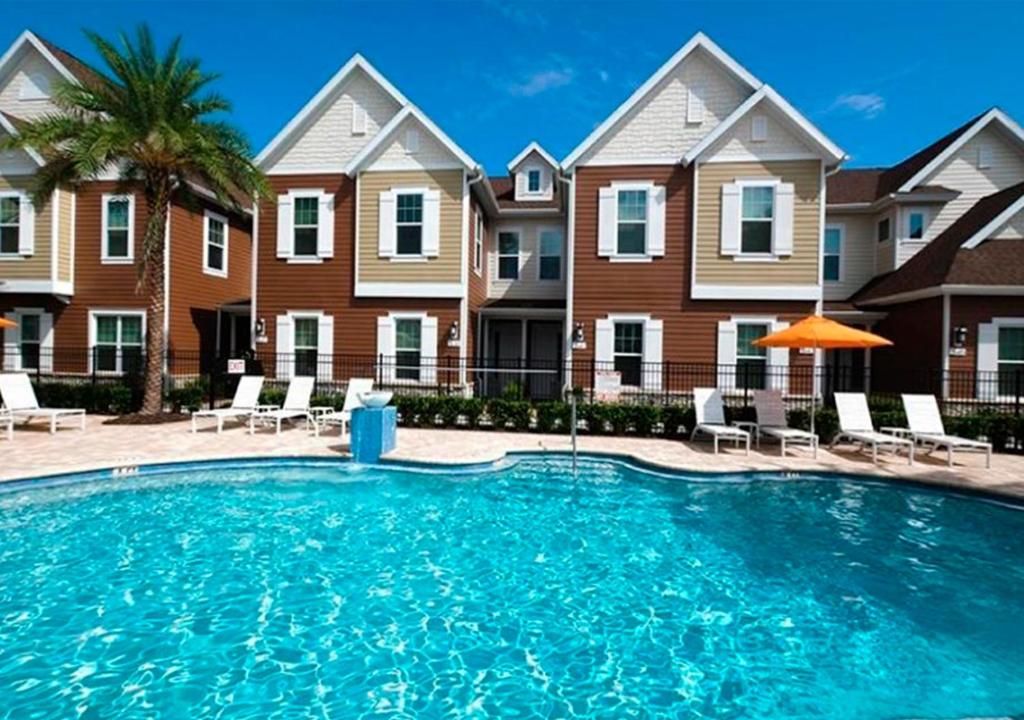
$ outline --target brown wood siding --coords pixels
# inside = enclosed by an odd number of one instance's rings
[[[893,341],[895,346],[871,350],[872,387],[879,391],[906,392],[908,379],[930,374],[934,377],[941,368],[942,298],[929,298],[922,300],[881,309],[889,314],[874,325],[873,332]]]
[[[728,285],[772,285],[776,284],[817,285],[819,260],[821,163],[817,160],[771,162],[715,163],[701,165],[698,171],[697,256],[697,284]],[[743,262],[721,254],[721,202],[722,186],[737,179],[776,178],[794,185],[793,254],[773,262]]]
[[[950,303],[950,321],[951,329],[960,326],[967,327],[966,355],[959,357],[950,357],[949,366],[954,373],[977,371],[977,351],[978,324],[989,323],[994,317],[1013,317],[1024,318],[1024,296],[952,296]]]
[[[355,183],[345,175],[310,175],[288,176],[281,175],[269,178],[275,195],[285,193],[290,189],[321,188],[335,195],[335,241],[333,257],[316,264],[292,264],[276,257],[277,223],[276,198],[261,204],[259,214],[258,279],[256,315],[266,322],[267,342],[256,344],[259,353],[273,353],[276,347],[276,317],[289,311],[321,310],[334,317],[334,351],[336,355],[356,355],[368,358],[376,355],[377,318],[391,311],[423,311],[438,318],[439,357],[458,359],[458,348],[448,348],[446,338],[451,323],[459,319],[460,301],[455,299],[379,298],[354,298],[355,220]],[[334,376],[343,379],[346,369],[343,363],[335,363]],[[364,368],[351,364],[352,371],[366,372]]]
[[[171,351],[179,354],[182,360],[198,359],[197,353],[212,354],[216,352],[216,332],[217,310],[221,305],[247,299],[251,296],[251,219],[230,213],[204,201],[187,205],[176,202],[171,211],[171,251],[169,331],[168,346]],[[204,211],[208,209],[228,218],[228,276],[224,278],[203,273],[203,243]]]
[[[574,358],[585,363],[593,358],[595,320],[616,313],[645,313],[664,321],[663,361],[715,364],[717,352],[717,322],[735,315],[775,315],[780,320],[792,322],[814,311],[814,303],[801,301],[706,301],[690,299],[691,218],[693,169],[674,166],[581,167],[577,172],[573,296],[573,321],[583,323],[587,349],[574,351]],[[665,256],[646,263],[614,263],[597,255],[598,189],[618,180],[650,180],[666,186],[666,245]],[[806,357],[793,353],[790,358],[793,365],[809,362]]]

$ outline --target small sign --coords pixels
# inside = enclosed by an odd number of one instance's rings
[[[617,400],[621,392],[621,373],[617,371],[597,371],[595,374],[595,399],[602,401],[613,401]]]
[[[815,353],[815,349],[811,347],[803,347],[799,349],[799,354],[804,355],[812,355]]]
[[[962,357],[966,356],[967,352],[966,347],[950,347],[949,350],[949,356],[954,357]]]
[[[587,348],[587,343],[584,341],[574,341],[572,344],[572,348],[575,350],[583,350]]]
[[[229,359],[227,362],[227,373],[233,375],[241,375],[245,373],[246,363],[244,359]]]

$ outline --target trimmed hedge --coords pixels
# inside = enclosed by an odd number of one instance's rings
[[[70,408],[82,408],[88,413],[121,415],[136,412],[141,406],[142,395],[141,388],[121,382],[106,382],[94,384],[90,382],[46,382],[33,382],[38,402],[45,407]]]

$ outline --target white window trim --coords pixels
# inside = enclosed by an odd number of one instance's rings
[[[423,378],[424,374],[424,361],[425,357],[422,346],[424,325],[428,317],[428,312],[401,311],[399,312],[389,312],[388,316],[391,321],[391,343],[394,365],[388,384],[394,385],[417,386],[428,384]],[[397,346],[397,324],[398,320],[418,320],[420,325],[421,338],[419,379],[397,378],[397,354],[399,350]],[[434,363],[438,363],[438,351],[434,350]]]
[[[829,284],[839,284],[845,282],[845,274],[846,264],[845,260],[846,238],[846,231],[844,223],[826,223],[825,228],[825,233],[822,237],[822,282]],[[825,242],[825,234],[832,229],[839,231],[840,239],[839,254],[839,277],[835,280],[829,280],[824,277],[824,259],[831,254],[826,251]]]
[[[313,198],[317,200],[317,229],[319,233],[320,211],[320,201],[327,191],[320,189],[305,189],[297,190],[293,189],[288,191],[292,204],[291,226],[289,230],[292,251],[291,256],[286,259],[289,264],[318,264],[323,262],[324,258],[319,256],[319,245],[314,255],[300,255],[296,253],[295,233],[296,227],[296,200],[300,198]]]
[[[494,247],[495,251],[494,274],[494,278],[495,282],[510,283],[517,282],[522,279],[523,261],[523,242],[524,232],[522,227],[518,226],[502,227],[496,229],[494,235]],[[502,234],[515,234],[518,240],[517,249],[517,276],[514,278],[502,278],[500,275],[501,259],[504,257],[512,257],[512,254],[501,254],[500,239]]]
[[[614,368],[617,357],[639,357],[640,365],[640,384],[628,384],[620,380],[622,389],[638,390],[643,387],[644,371],[644,359],[646,324],[650,320],[649,316],[638,317],[618,316],[609,316],[612,326],[612,336],[611,361]],[[620,324],[640,325],[640,353],[620,353],[615,350],[615,337],[616,327]]]
[[[0,192],[0,199],[5,198],[17,198],[19,201],[19,219],[18,221],[19,239],[22,228],[21,217],[21,203],[28,202],[28,197],[26,192],[18,190],[5,190]],[[0,252],[0,260],[6,261],[17,260],[19,261],[24,260],[31,256],[21,254],[17,248],[14,253],[6,253]]]
[[[117,369],[113,371],[106,371],[94,370],[95,348],[97,344],[97,318],[107,316],[121,317],[126,316],[136,316],[141,318],[141,352],[145,356],[147,341],[147,332],[146,311],[137,309],[114,309],[105,308],[101,309],[88,311],[88,373],[106,376],[120,376],[124,374],[122,354],[117,355]],[[121,327],[119,322],[118,329],[118,348],[121,348]]]
[[[1003,402],[1014,400],[1016,396],[1010,395],[1001,395],[998,393],[999,385],[999,364],[1000,366],[998,338],[999,331],[1004,328],[1024,328],[1024,318],[1016,317],[994,317],[990,319],[989,323],[995,327],[996,331],[995,364],[995,378],[990,381],[995,383],[995,391],[991,396],[997,401]],[[976,340],[975,353],[977,357],[978,351],[977,344],[980,340]],[[983,378],[979,377],[979,384],[983,382]]]
[[[101,204],[101,264],[125,265],[134,263],[135,236],[135,194],[104,193],[102,197]],[[128,231],[127,256],[110,256],[108,252],[109,247],[108,236],[108,204],[113,201],[121,201],[128,200]]]
[[[611,185],[615,192],[615,244],[614,253],[608,258],[614,262],[651,262],[654,258],[650,253],[649,221],[646,214],[643,221],[644,227],[644,251],[640,253],[619,253],[619,194],[624,191],[636,191],[641,190],[646,193],[645,205],[648,215],[650,211],[649,205],[655,185],[653,181],[639,181],[637,182],[613,182]]]
[[[780,260],[781,256],[774,254],[774,239],[775,225],[778,220],[777,215],[777,189],[782,180],[775,178],[758,178],[756,179],[738,179],[734,182],[739,187],[740,197],[740,215],[739,222],[740,240],[737,254],[732,259],[741,262],[775,262]],[[743,231],[743,223],[747,221],[743,214],[743,193],[746,188],[758,188],[761,187],[770,187],[772,191],[772,212],[771,225],[772,249],[767,252],[744,252],[742,237]]]
[[[541,283],[561,283],[564,279],[565,272],[564,268],[565,262],[565,234],[560,226],[552,225],[542,226],[537,228],[537,281]],[[557,257],[553,255],[543,253],[543,244],[542,242],[543,234],[547,232],[554,232],[558,234],[560,238],[559,254],[557,256],[559,258],[559,274],[558,278],[542,278],[541,273],[542,259],[548,257]]]
[[[473,212],[475,216],[474,221],[474,271],[478,276],[482,276],[484,250],[483,229],[483,219],[481,210],[477,209]]]
[[[4,329],[4,336],[2,345],[5,352],[3,370],[8,371],[18,371],[47,374],[53,372],[53,314],[41,307],[13,307],[8,314],[0,314],[0,318],[13,315],[19,327]],[[24,368],[22,361],[23,356],[22,347],[21,328],[23,324],[23,317],[29,315],[38,316],[40,324],[40,336],[38,342],[40,349],[39,368]],[[48,335],[43,335],[43,320],[44,316],[49,318],[48,322],[50,331]],[[10,358],[6,355],[10,351],[15,362],[10,364]],[[11,341],[8,333],[17,338],[16,342]]]
[[[431,189],[426,187],[395,187],[390,189],[395,197],[395,225],[394,254],[389,257],[390,261],[395,263],[426,262],[432,258],[423,253],[425,242],[424,233],[425,229],[426,195]],[[398,228],[400,224],[398,220],[398,198],[403,195],[421,195],[421,218],[419,223],[421,232],[420,253],[416,254],[399,254],[398,249]]]
[[[903,212],[903,220],[901,224],[901,240],[909,242],[925,242],[927,237],[928,230],[931,219],[931,213],[928,208],[916,207],[911,208],[905,208]],[[921,215],[922,219],[922,233],[920,238],[911,238],[911,216],[916,214]]]
[[[229,260],[229,223],[227,217],[212,211],[204,210],[203,227],[203,273],[209,275],[224,278],[228,278]],[[210,268],[209,261],[210,235],[209,227],[211,219],[222,223],[223,229],[223,251],[222,255],[223,269]]]

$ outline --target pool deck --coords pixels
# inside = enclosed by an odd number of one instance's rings
[[[150,426],[104,425],[102,417],[90,416],[85,431],[68,428],[50,436],[44,423],[16,427],[13,443],[0,438],[0,480],[165,462],[253,457],[344,456],[347,452],[336,432],[317,438],[300,425],[283,430],[279,436],[266,429],[251,436],[241,427],[230,427],[218,436],[209,426],[192,435],[187,422]],[[985,469],[982,454],[960,453],[952,470],[947,467],[944,451],[931,457],[919,453],[913,466],[908,466],[905,457],[882,456],[879,466],[873,466],[869,456],[840,446],[835,453],[823,448],[815,461],[806,450],[798,449],[781,459],[777,445],[764,445],[747,456],[723,442],[723,453],[714,456],[709,442],[681,442],[676,440],[579,436],[578,449],[582,452],[624,455],[667,468],[704,472],[773,471],[820,471],[874,475],[884,478],[900,478],[1024,499],[1024,455],[993,455],[992,469]],[[388,456],[393,459],[434,463],[472,463],[494,461],[513,451],[570,451],[570,439],[564,435],[400,428],[397,451]]]

